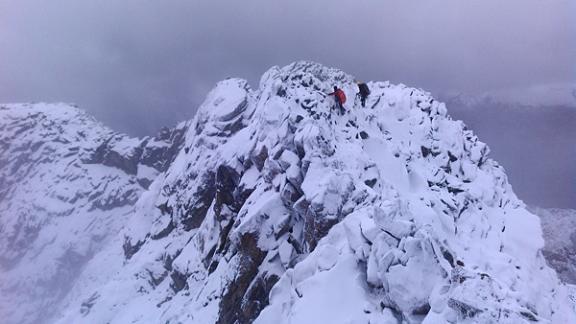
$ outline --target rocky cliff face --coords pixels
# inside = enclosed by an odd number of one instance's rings
[[[569,293],[543,259],[541,251],[544,242],[537,217],[528,212],[513,193],[501,167],[487,156],[489,150],[463,124],[448,117],[446,107],[421,90],[380,82],[369,83],[372,92],[364,109],[354,97],[357,90],[352,77],[338,70],[307,62],[298,62],[283,68],[274,67],[263,75],[258,89],[253,91],[243,79],[223,80],[207,97],[194,120],[163,138],[170,149],[158,154],[148,154],[143,140],[127,146],[122,137],[100,136],[83,161],[82,167],[95,166],[122,173],[121,179],[132,182],[138,201],[123,208],[119,205],[91,218],[97,222],[112,216],[124,218],[117,229],[107,232],[107,240],[92,251],[61,299],[52,321],[59,323],[322,323],[522,323],[539,322],[562,323],[576,320]],[[336,84],[347,93],[346,114],[342,117],[333,112],[334,98],[325,95]],[[138,180],[141,165],[162,172],[149,184]],[[127,191],[131,186],[112,186]],[[177,136],[185,137],[179,147]]]

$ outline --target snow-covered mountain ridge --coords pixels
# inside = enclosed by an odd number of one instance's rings
[[[298,62],[283,68],[274,67],[263,75],[258,89],[252,90],[244,80],[230,79],[219,83],[199,109],[195,119],[177,128],[184,135],[183,144],[170,135],[167,146],[182,148],[158,163],[165,166],[145,191],[147,183],[139,182],[141,159],[127,167],[124,162],[106,162],[110,150],[99,150],[110,136],[95,134],[77,159],[83,169],[98,165],[100,178],[117,174],[119,184],[87,174],[78,178],[119,190],[132,190],[138,201],[101,209],[95,215],[89,207],[77,207],[85,212],[68,216],[98,223],[107,239],[88,253],[84,264],[59,303],[54,299],[53,323],[513,323],[568,323],[576,321],[568,290],[546,264],[541,252],[544,243],[538,219],[514,195],[501,167],[487,156],[489,149],[461,122],[450,119],[444,106],[424,91],[386,82],[369,82],[372,92],[364,109],[354,97],[356,88],[351,75],[310,62]],[[9,127],[12,135],[3,141],[2,162],[30,149],[21,142],[20,132]],[[343,88],[349,99],[344,117],[331,112],[334,98],[325,95],[335,84]],[[87,239],[71,235],[61,223],[48,231],[57,241],[80,242]],[[124,158],[143,142],[122,138],[112,149]],[[8,313],[13,323],[39,321],[32,308]],[[13,106],[0,111],[8,126],[20,122]],[[22,253],[43,256],[47,250],[36,237],[38,248],[23,245]],[[8,283],[27,281],[14,272],[8,281],[1,277],[2,291],[11,291]],[[82,182],[49,190],[94,190]],[[10,204],[15,198],[30,199],[25,194],[2,195],[2,203]],[[14,212],[1,214],[2,232],[14,218]],[[22,257],[13,261],[18,267],[35,270]],[[53,222],[57,214],[41,213],[40,221]],[[55,179],[34,182],[41,188]],[[6,180],[12,173],[2,164]],[[69,163],[59,154],[58,164]],[[31,180],[35,173],[19,176]],[[69,171],[56,169],[55,176]],[[89,227],[80,234],[92,235]],[[75,220],[70,226],[82,228]]]
[[[67,293],[86,262],[105,245],[106,241],[120,230],[141,194],[158,174],[167,168],[183,139],[184,124],[173,130],[166,130],[154,138],[136,139],[111,131],[77,108],[64,104],[40,104],[28,105],[12,104],[0,106],[0,312],[3,323],[16,323],[43,322],[52,309]]]

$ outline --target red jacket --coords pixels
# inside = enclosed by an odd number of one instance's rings
[[[343,104],[346,102],[346,96],[342,89],[337,89],[336,91],[329,94],[330,95],[335,95],[335,96],[340,103]]]

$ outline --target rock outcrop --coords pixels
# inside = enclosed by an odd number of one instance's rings
[[[258,89],[252,90],[245,80],[231,79],[220,82],[201,105],[194,120],[168,139],[183,137],[182,145],[172,144],[165,154],[176,157],[157,164],[155,154],[146,154],[147,144],[138,140],[129,154],[110,136],[95,145],[89,162],[114,168],[132,180],[142,164],[159,172],[127,214],[124,228],[91,256],[59,305],[54,323],[421,323],[567,323],[576,319],[569,291],[546,264],[541,251],[544,244],[538,218],[527,211],[514,194],[501,167],[488,157],[489,149],[462,122],[450,119],[445,106],[422,90],[381,82],[369,82],[371,93],[364,109],[354,95],[358,91],[351,75],[311,62],[298,62],[283,68],[274,67],[263,75]],[[349,97],[344,117],[336,114],[333,98],[325,94],[337,84]]]

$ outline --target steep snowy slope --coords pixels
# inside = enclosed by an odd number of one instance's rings
[[[572,284],[576,284],[576,210],[551,208],[547,209],[534,207],[530,207],[529,210],[540,217],[546,244],[543,250],[544,255],[550,265],[557,271],[560,278],[565,282]]]
[[[487,158],[488,148],[460,123],[448,117],[445,106],[423,91],[385,82],[369,83],[372,92],[365,109],[354,98],[356,88],[350,75],[313,63],[299,62],[283,68],[272,68],[263,76],[258,90],[251,90],[244,80],[230,79],[219,83],[201,106],[186,135],[184,146],[170,167],[155,180],[137,202],[128,227],[89,262],[67,296],[57,323],[318,323],[575,323],[576,318],[568,291],[544,261],[541,251],[544,244],[538,218],[529,212],[515,196],[500,165]],[[345,117],[330,113],[334,98],[325,95],[336,84],[348,94]]]
[[[185,131],[184,125],[173,131],[166,131],[155,138],[135,139],[112,132],[76,108],[63,104],[36,104],[32,105],[0,105],[0,316],[2,323],[44,323],[54,312],[58,303],[66,294],[88,260],[105,245],[109,238],[115,236],[128,218],[135,202],[159,172],[164,171],[171,162]]]

